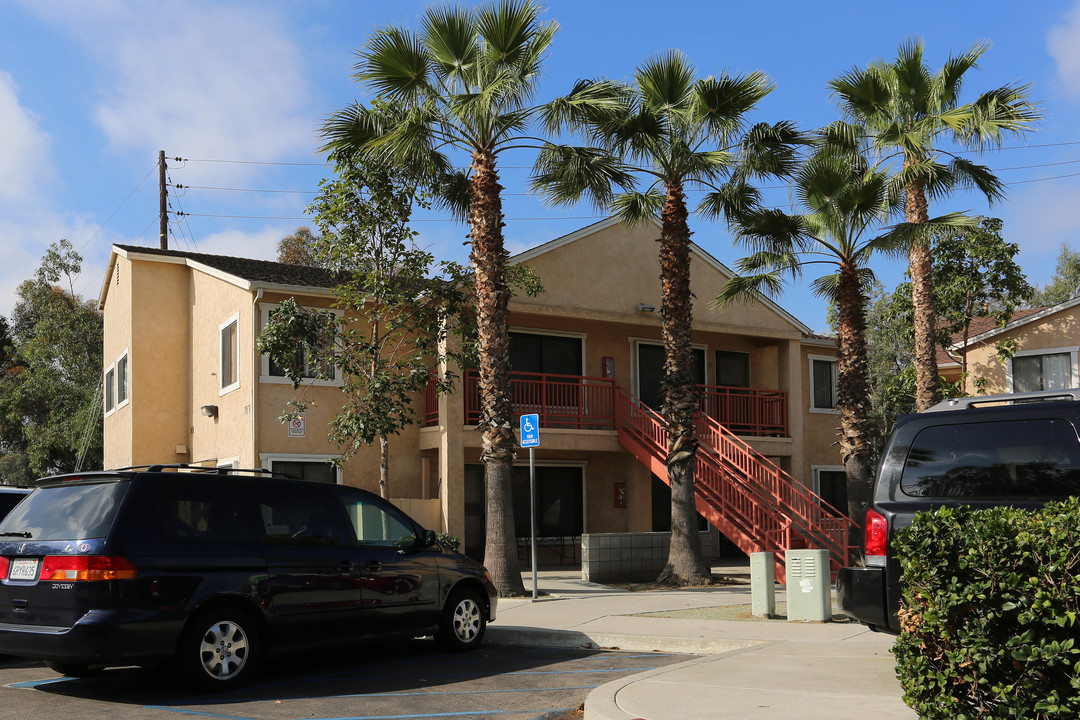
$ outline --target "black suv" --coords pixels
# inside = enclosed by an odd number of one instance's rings
[[[262,470],[202,469],[183,466],[155,466],[47,478],[0,523],[0,653],[43,659],[54,671],[79,676],[110,666],[175,661],[191,680],[206,688],[227,689],[248,679],[265,653],[337,644],[374,636],[436,636],[447,648],[461,650],[477,647],[496,611],[496,593],[483,566],[439,545],[435,535],[374,494],[355,488],[291,479]]]
[[[843,612],[876,630],[899,633],[900,563],[891,551],[891,542],[896,531],[910,524],[917,512],[953,505],[969,505],[977,508],[1004,505],[1037,509],[1049,501],[1080,495],[1080,389],[965,398],[943,402],[920,414],[899,419],[886,446],[873,488],[864,526],[864,567],[841,568],[837,580],[837,601]]]

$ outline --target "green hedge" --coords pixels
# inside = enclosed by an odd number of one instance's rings
[[[1074,499],[1033,512],[1004,507],[976,511],[967,507],[945,508],[918,516],[910,527],[897,533],[894,548],[901,561],[904,583],[900,617],[902,632],[893,648],[905,702],[925,718],[956,720],[982,718],[1079,718],[1080,710],[1080,501]]]

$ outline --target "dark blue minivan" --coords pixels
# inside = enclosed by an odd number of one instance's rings
[[[0,653],[41,659],[61,674],[84,675],[108,666],[175,662],[188,678],[204,688],[227,689],[247,681],[267,653],[340,644],[372,637],[433,635],[449,649],[464,650],[478,647],[496,610],[496,592],[482,565],[439,544],[436,536],[380,497],[356,488],[292,479],[261,470],[209,469],[181,466],[153,466],[47,478],[0,523]]]

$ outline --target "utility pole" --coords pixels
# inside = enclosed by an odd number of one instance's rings
[[[159,224],[160,248],[164,250],[168,250],[168,225],[167,202],[166,169],[165,150],[159,151]]]

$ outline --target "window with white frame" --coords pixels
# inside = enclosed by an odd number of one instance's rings
[[[129,390],[129,362],[127,352],[116,361],[116,407],[119,408],[126,404],[130,399]]]
[[[836,411],[837,376],[837,363],[835,357],[809,355],[810,379],[810,411]]]
[[[104,378],[103,387],[104,403],[105,413],[108,414],[115,410],[116,404],[116,373],[115,366],[111,366],[106,370]]]
[[[1076,386],[1076,358],[1077,350],[1072,348],[1060,348],[1051,350],[1018,352],[1010,361],[1012,392],[1029,392],[1066,389]]]
[[[224,323],[219,327],[220,347],[219,378],[221,395],[239,387],[239,352],[238,345],[239,315],[237,314]]]
[[[332,364],[321,365],[313,361],[309,353],[302,347],[298,347],[293,358],[293,367],[300,369],[300,376],[314,385],[324,385],[341,386],[340,369]],[[267,355],[263,355],[261,361],[261,373],[260,382],[281,383],[291,383],[286,372],[287,368],[272,361]],[[262,304],[261,309],[262,327],[266,328],[271,312],[278,306],[270,304]],[[330,310],[340,318],[342,313],[336,310]]]

